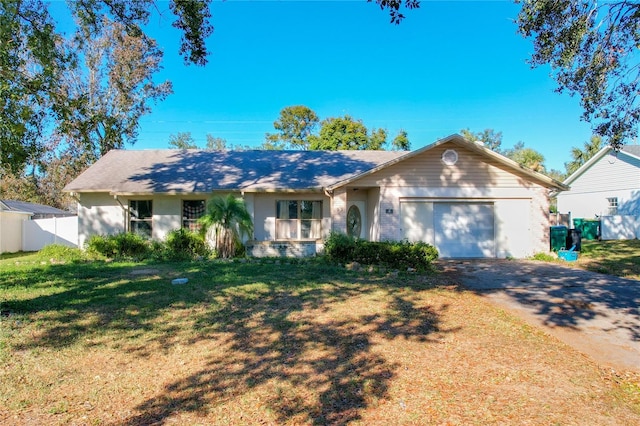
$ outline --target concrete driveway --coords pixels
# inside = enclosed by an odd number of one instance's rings
[[[453,274],[463,286],[484,296],[503,308],[520,316],[531,324],[544,327],[549,333],[591,357],[598,363],[615,369],[640,371],[640,281],[626,279],[582,270],[561,265],[534,261],[493,259],[484,260],[440,260],[439,265],[446,273]]]

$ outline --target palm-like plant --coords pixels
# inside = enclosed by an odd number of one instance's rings
[[[572,161],[565,163],[565,167],[568,175],[570,175],[583,165],[602,149],[603,145],[601,136],[593,135],[589,142],[584,142],[584,149],[573,147],[571,150]]]
[[[208,201],[206,213],[199,221],[202,225],[202,232],[205,234],[212,232],[214,249],[216,250],[218,257],[227,258],[233,257],[236,252],[236,247],[241,244],[243,235],[251,236],[253,230],[253,225],[251,217],[242,199],[229,194],[225,197],[219,196],[215,196]]]

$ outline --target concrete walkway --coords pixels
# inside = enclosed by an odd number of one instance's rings
[[[533,261],[493,259],[484,260],[439,260],[439,266],[445,273],[454,274],[463,286],[484,296],[503,308],[520,316],[531,324],[543,327],[551,334],[594,359],[597,363],[621,370],[640,371],[640,281],[632,280],[596,273],[561,265]]]

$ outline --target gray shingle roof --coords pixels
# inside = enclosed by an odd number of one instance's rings
[[[629,153],[635,156],[640,157],[640,145],[627,145],[622,147],[622,151]]]
[[[406,152],[380,151],[262,151],[258,150],[240,151],[166,150],[112,150],[64,188],[69,192],[101,191],[119,193],[204,193],[219,190],[252,190],[256,191],[321,189],[361,173],[406,154]]]
[[[49,206],[21,201],[14,200],[10,200],[2,199],[0,202],[5,206],[7,211],[23,212],[32,213],[36,215],[42,215],[65,216],[71,215],[73,213]]]

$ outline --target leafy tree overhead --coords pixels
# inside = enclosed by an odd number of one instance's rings
[[[172,92],[172,84],[168,81],[158,84],[153,81],[153,76],[160,68],[162,54],[154,41],[143,34],[129,35],[123,25],[104,18],[101,27],[102,31],[98,36],[87,28],[81,28],[78,37],[69,42],[69,50],[82,52],[84,66],[67,68],[63,73],[55,96],[59,98],[58,104],[57,131],[70,144],[89,154],[89,160],[94,161],[110,150],[124,147],[126,143],[134,143],[137,138],[140,117],[150,112],[149,102],[163,99]]]
[[[165,14],[154,0],[93,0],[71,1],[66,2],[76,26],[64,35],[58,28],[44,0],[1,0],[0,7],[0,168],[19,173],[25,165],[32,164],[44,149],[42,142],[45,130],[52,128],[51,120],[64,129],[57,129],[58,133],[75,135],[92,134],[92,141],[101,138],[108,142],[105,146],[115,147],[120,142],[135,143],[136,117],[147,112],[146,104],[140,103],[137,95],[146,90],[147,86],[136,86],[122,77],[127,69],[122,63],[133,59],[134,52],[127,53],[119,65],[96,68],[118,72],[122,80],[109,82],[109,88],[120,85],[119,92],[122,96],[118,103],[129,107],[124,119],[119,115],[103,109],[96,111],[91,99],[80,98],[76,90],[65,91],[58,85],[68,73],[77,73],[85,50],[85,43],[101,38],[111,30],[113,36],[144,44],[149,50],[137,58],[151,66],[142,78],[134,72],[131,77],[140,82],[157,71],[159,62],[154,63],[159,53],[153,41],[143,31],[153,13]],[[187,64],[206,65],[208,53],[206,40],[213,32],[210,9],[211,0],[169,0],[169,9],[174,19],[172,25],[181,31],[180,53]],[[391,22],[398,23],[404,18],[403,11],[419,7],[418,0],[372,0],[375,4],[390,14]],[[99,48],[89,55],[97,59],[96,65],[113,53],[112,58],[120,58],[115,51],[101,53]],[[136,87],[133,99],[126,98],[127,90]],[[98,112],[97,124],[90,114]],[[100,148],[99,154],[106,152],[109,148]],[[123,135],[122,142],[116,138],[118,134]],[[149,100],[149,93],[145,93],[143,99]]]
[[[266,133],[265,141],[275,146],[281,146],[285,149],[309,149],[309,138],[313,133],[320,120],[315,112],[308,107],[301,105],[284,107],[280,112],[280,118],[273,123],[274,127],[278,132],[273,134]]]
[[[190,132],[177,132],[179,133],[170,135],[169,144],[169,148],[176,149],[198,149],[198,147],[195,142],[195,141]]]
[[[492,129],[485,129],[484,131],[475,133],[467,129],[462,129],[460,132],[463,137],[472,142],[479,141],[483,142],[484,146],[498,153],[502,152],[501,148],[502,140],[502,132],[496,132]]]
[[[375,131],[370,134],[361,120],[356,120],[346,114],[344,117],[335,117],[326,119],[322,121],[319,135],[310,137],[310,149],[315,150],[356,150],[379,149],[386,140],[386,131],[384,134],[385,141],[381,141],[382,135],[379,130]]]
[[[280,111],[280,117],[274,124],[274,128],[280,132],[273,134],[267,133],[265,140],[259,148],[269,150],[295,149],[328,150],[385,150],[389,144],[391,149],[402,150],[408,150],[410,146],[407,131],[401,130],[390,145],[387,140],[388,134],[386,129],[378,128],[367,129],[363,122],[348,115],[341,117],[333,117],[321,121],[319,130],[316,134],[319,121],[317,114],[307,106],[293,106],[284,108]]]
[[[391,145],[392,145],[391,149],[401,151],[408,151],[411,149],[409,140],[408,135],[406,131],[401,129],[398,134],[393,140]]]
[[[623,0],[599,2],[593,0],[585,1],[562,0],[548,1],[521,0],[522,8],[518,16],[517,21],[521,35],[533,38],[534,50],[530,63],[534,66],[550,65],[558,86],[558,92],[566,91],[572,95],[578,95],[583,109],[583,119],[594,124],[594,133],[601,136],[613,147],[618,149],[629,139],[636,137],[640,115],[640,66],[638,52],[640,41],[640,2]]]
[[[228,150],[227,142],[224,138],[216,137],[208,133],[206,136],[207,141],[206,145],[206,149],[212,151],[224,151]]]
[[[384,150],[387,142],[387,130],[380,128],[378,129],[372,129],[369,133],[369,141],[367,149],[372,150]]]
[[[544,163],[545,159],[543,155],[534,149],[525,147],[523,142],[520,141],[514,145],[514,147],[510,149],[504,150],[502,154],[523,166],[537,172],[544,172],[545,168]]]
[[[46,119],[50,105],[49,93],[56,89],[60,71],[69,59],[63,48],[60,37],[54,31],[54,23],[43,4],[38,2],[29,2],[31,7],[23,7],[24,2],[10,1],[1,1],[0,7],[0,167],[17,174],[21,173],[24,165],[39,154],[43,148],[39,137],[46,126]]]
[[[42,141],[47,139],[46,132],[51,130],[72,140],[72,144],[84,143],[99,155],[122,143],[135,141],[138,117],[148,112],[148,102],[165,96],[171,91],[167,82],[156,86],[150,78],[159,68],[162,55],[154,41],[145,35],[142,29],[157,6],[151,0],[116,0],[74,1],[67,4],[77,26],[66,36],[59,32],[45,2],[34,0],[30,1],[0,1],[0,62],[1,66],[0,92],[0,167],[18,172],[27,164],[33,164],[44,149]],[[208,4],[204,1],[174,1],[170,7],[176,17],[173,25],[182,30],[183,38],[181,51],[189,61],[198,64],[206,63],[205,39],[212,31],[208,23]],[[96,150],[96,142],[103,144]]]
[[[556,169],[551,169],[549,170],[544,172],[544,174],[551,178],[561,182],[565,180],[567,176],[566,173]]]

